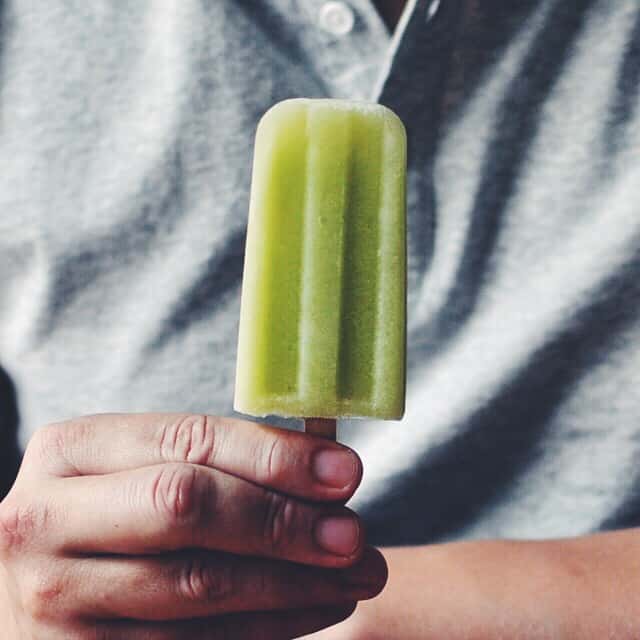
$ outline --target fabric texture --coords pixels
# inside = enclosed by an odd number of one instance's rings
[[[640,56],[640,4],[635,0],[411,1],[395,34],[390,36],[370,0],[348,0],[355,19],[352,31],[336,36],[320,24],[321,0],[140,0],[123,4],[101,0],[4,0],[0,2],[0,348],[3,450],[10,448],[16,425],[22,447],[38,425],[89,412],[166,410],[231,414],[239,305],[254,129],[261,114],[276,101],[297,96],[378,100],[394,109],[406,123],[409,142],[409,355],[407,415],[401,423],[355,421],[342,423],[339,437],[362,455],[366,472],[353,506],[362,512],[375,544],[404,544],[484,536],[541,537],[568,535],[640,523]]]

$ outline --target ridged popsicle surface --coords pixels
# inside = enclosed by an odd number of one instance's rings
[[[260,416],[400,418],[404,412],[406,331],[406,138],[402,122],[388,109],[379,105],[349,101],[296,99],[276,104],[261,120],[256,137],[241,309],[235,403],[237,411]]]

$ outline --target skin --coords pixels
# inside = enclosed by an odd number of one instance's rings
[[[371,603],[363,603],[348,621],[325,631],[310,635],[306,640],[381,640],[391,638],[406,640],[603,640],[634,640],[640,637],[640,560],[640,530],[629,530],[578,538],[537,542],[521,541],[485,541],[406,548],[383,549],[389,568],[389,583],[382,595]]]
[[[111,415],[80,418],[40,429],[29,444],[17,480],[0,507],[0,615],[4,636],[21,640],[148,640],[197,639],[278,640],[297,637],[339,622],[351,614],[357,601],[376,596],[386,581],[386,565],[380,553],[366,545],[358,517],[343,506],[358,486],[363,471],[357,455],[340,445],[305,435],[239,420],[177,414]]]
[[[640,637],[640,532],[636,529],[571,539],[535,542],[489,541],[383,549],[384,558],[365,544],[358,524],[356,539],[349,541],[342,524],[329,530],[331,540],[342,547],[338,553],[323,550],[316,537],[324,517],[355,518],[343,505],[357,487],[363,470],[355,454],[335,443],[242,421],[200,415],[96,415],[45,427],[32,439],[13,489],[0,505],[0,616],[6,636],[20,640],[104,640],[243,639],[276,640],[305,636],[312,640],[500,640],[511,637],[520,640],[633,640]],[[385,585],[388,564],[390,580],[381,596],[361,604],[350,618],[356,602],[375,596]],[[319,459],[323,462],[321,477],[314,470]],[[324,452],[346,454],[335,459]]]

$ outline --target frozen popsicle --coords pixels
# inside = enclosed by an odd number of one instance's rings
[[[265,114],[257,129],[241,307],[235,401],[237,411],[257,416],[272,415],[312,418],[365,417],[396,420],[403,416],[405,391],[406,275],[406,138],[403,124],[391,110],[377,104],[339,100],[294,99],[278,103]]]

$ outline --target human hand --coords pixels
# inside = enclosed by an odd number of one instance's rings
[[[86,417],[42,428],[30,442],[16,483],[0,507],[0,605],[12,616],[15,639],[80,640],[169,640],[180,638],[285,640],[340,622],[352,612],[356,601],[377,595],[386,581],[386,566],[379,552],[365,547],[358,517],[343,506],[360,482],[361,466],[356,454],[337,444],[244,421],[201,416],[116,414]]]

